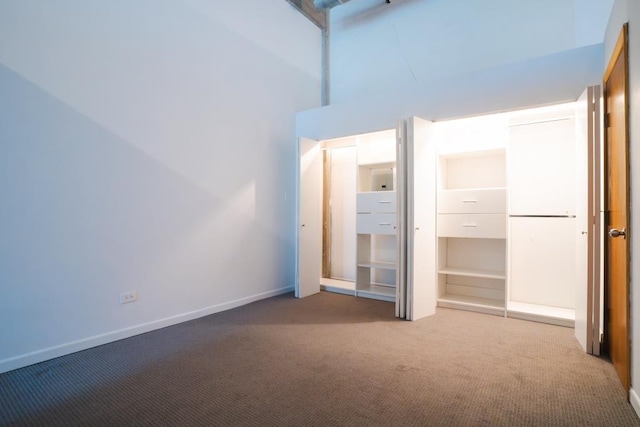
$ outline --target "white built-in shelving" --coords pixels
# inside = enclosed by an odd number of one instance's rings
[[[357,296],[390,301],[396,301],[397,263],[397,208],[395,142],[394,138],[365,141],[358,145],[358,161],[356,207],[357,255],[356,292]]]
[[[477,150],[440,155],[439,169],[437,233],[438,239],[438,306],[466,309],[493,314],[505,314],[506,268],[506,154],[504,149]]]

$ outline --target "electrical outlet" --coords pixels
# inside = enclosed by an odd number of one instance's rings
[[[124,304],[134,302],[138,300],[138,292],[136,291],[131,291],[129,292],[121,293],[120,296],[120,304]]]

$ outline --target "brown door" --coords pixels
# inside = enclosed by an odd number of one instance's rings
[[[606,304],[605,333],[605,342],[614,366],[628,395],[630,385],[629,296],[629,191],[628,178],[629,174],[628,149],[627,45],[626,40],[627,28],[625,24],[604,76],[605,136],[606,195],[607,227],[605,265]]]

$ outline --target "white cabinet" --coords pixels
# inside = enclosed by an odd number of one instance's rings
[[[358,213],[356,221],[356,230],[358,234],[381,234],[396,235],[397,219],[396,213]]]
[[[356,196],[356,209],[358,213],[369,213],[373,212],[384,213],[391,213],[397,212],[396,191],[374,191],[372,192],[359,192]]]
[[[506,259],[506,152],[503,148],[490,150],[458,153],[440,156],[440,176],[437,213],[438,261],[438,306],[460,308],[494,314],[504,314],[505,305]]]
[[[397,249],[397,227],[398,223],[397,206],[396,177],[395,149],[396,145],[395,138],[372,140],[364,139],[358,143],[358,192],[356,196],[357,217],[356,221],[357,245],[356,296],[395,302],[397,290]]]
[[[506,193],[504,188],[491,188],[487,189],[476,189],[470,190],[466,189],[458,190],[442,190],[438,192],[437,207],[438,205],[438,213],[504,213],[506,204]]]
[[[493,238],[506,239],[506,214],[463,213],[465,214],[439,214],[438,219],[437,233],[439,237],[476,238]]]

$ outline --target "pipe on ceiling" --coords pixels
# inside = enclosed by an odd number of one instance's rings
[[[318,10],[322,10],[329,9],[336,6],[343,4],[349,1],[350,0],[314,0],[314,5]]]

